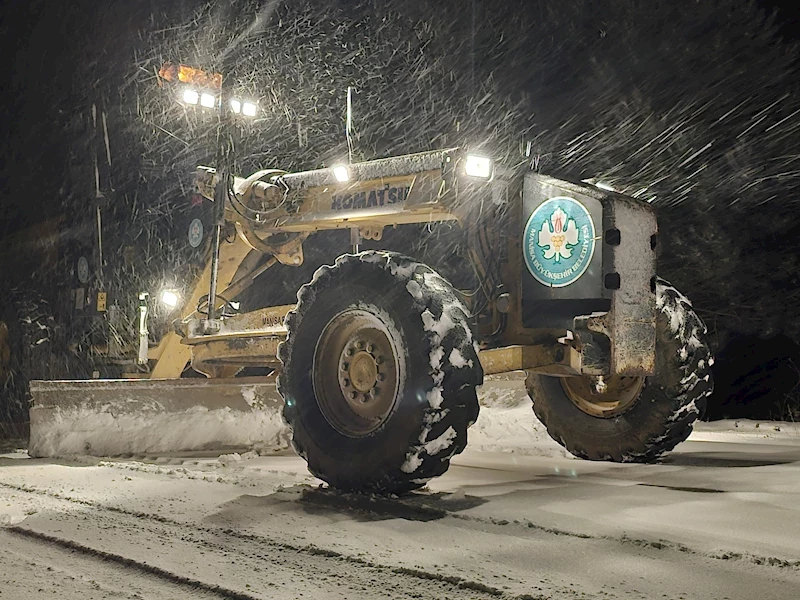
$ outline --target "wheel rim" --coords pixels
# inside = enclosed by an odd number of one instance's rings
[[[635,402],[643,389],[645,378],[617,375],[606,378],[595,378],[586,376],[561,378],[562,387],[569,398],[578,408],[589,415],[601,418],[613,418],[628,410]]]
[[[350,437],[363,437],[373,432],[386,422],[395,407],[402,371],[398,350],[386,325],[375,315],[362,310],[348,310],[334,317],[328,324],[322,334],[315,350],[312,381],[317,402],[323,415],[332,426],[340,432]]]
[[[0,385],[5,383],[10,373],[11,350],[10,345],[10,335],[9,330],[5,322],[0,321]]]

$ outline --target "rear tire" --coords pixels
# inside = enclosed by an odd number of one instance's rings
[[[656,374],[646,378],[612,378],[620,392],[617,398],[600,397],[602,401],[580,392],[588,387],[582,379],[568,380],[529,373],[526,383],[535,414],[546,427],[552,438],[573,454],[583,459],[622,462],[650,462],[686,439],[692,431],[694,421],[704,412],[707,398],[714,389],[710,367],[714,362],[703,339],[707,329],[686,298],[666,282],[658,279],[656,297],[657,313]]]
[[[298,290],[298,307],[286,316],[288,335],[278,352],[283,366],[278,378],[278,389],[284,399],[284,417],[291,428],[294,449],[307,460],[310,472],[339,490],[399,494],[415,489],[448,470],[450,458],[466,447],[467,429],[478,417],[476,386],[482,384],[483,374],[467,319],[468,313],[448,282],[426,266],[396,253],[372,251],[338,257],[334,266],[321,267],[310,282]]]

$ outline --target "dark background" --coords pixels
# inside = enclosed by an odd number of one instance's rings
[[[5,193],[0,208],[1,232],[15,229],[40,219],[58,209],[66,178],[64,170],[68,141],[62,131],[77,107],[80,91],[75,89],[76,79],[86,67],[86,61],[110,61],[108,49],[92,43],[92,39],[127,40],[138,31],[146,31],[158,6],[193,3],[146,0],[108,0],[97,2],[82,0],[63,2],[52,0],[4,0],[0,17],[0,32],[2,40],[3,97],[0,157],[0,183]],[[775,34],[793,42],[800,37],[800,8],[797,3],[774,0],[760,0],[756,3],[764,12],[775,16]],[[730,7],[748,4],[731,0]],[[507,2],[511,7],[527,3]],[[691,2],[685,2],[686,9],[691,10]],[[93,49],[87,56],[87,46]]]

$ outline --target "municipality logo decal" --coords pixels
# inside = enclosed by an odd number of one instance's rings
[[[586,270],[593,256],[595,245],[595,230],[590,214],[583,204],[571,197],[554,197],[539,205],[528,220],[524,232],[523,251],[527,268],[536,280],[550,287],[564,287],[576,281]]]

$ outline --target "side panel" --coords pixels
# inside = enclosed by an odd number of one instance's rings
[[[655,345],[656,341],[655,324],[656,313],[655,300],[655,278],[656,264],[655,239],[657,228],[655,215],[646,205],[631,199],[616,195],[606,211],[605,230],[619,232],[619,242],[608,255],[606,271],[611,283],[620,287],[612,290],[612,303],[608,325],[611,342],[611,367],[613,372],[633,375],[653,373],[655,366]]]
[[[609,374],[650,375],[655,367],[655,254],[656,218],[651,206],[641,201],[591,186],[575,184],[529,173],[525,179],[522,226],[522,316],[525,327],[566,329],[573,331],[584,354],[583,372],[598,375]]]
[[[523,195],[522,242],[523,259],[521,276],[523,325],[532,328],[571,328],[574,315],[610,310],[610,294],[603,288],[603,261],[604,251],[602,239],[603,206],[600,200],[585,193],[576,186],[565,187],[562,182],[535,174],[528,174],[525,178]]]

